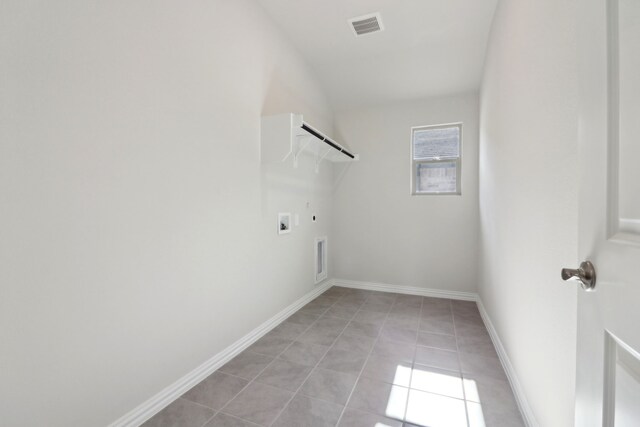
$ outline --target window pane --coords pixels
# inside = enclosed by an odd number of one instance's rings
[[[437,163],[421,163],[416,165],[416,192],[421,193],[434,193],[438,192],[449,193],[457,193],[457,171],[456,162],[439,162]]]
[[[456,125],[455,127],[413,130],[413,155],[415,160],[436,160],[446,158],[459,158],[460,136],[460,128]]]

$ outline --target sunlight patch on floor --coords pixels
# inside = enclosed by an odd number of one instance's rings
[[[393,384],[400,385],[404,385],[408,386],[410,384],[412,372],[412,368],[409,366],[398,365],[395,372]]]
[[[462,379],[458,376],[449,375],[435,370],[431,370],[427,368],[414,368],[411,381],[411,388],[433,393],[439,394],[460,399],[464,399],[463,386]]]
[[[467,408],[469,420],[469,427],[486,427],[486,426],[482,409],[481,404],[473,402],[467,401]]]
[[[387,407],[385,411],[385,415],[390,418],[398,419],[402,420],[404,416],[405,409],[407,400],[408,390],[407,388],[396,386],[392,386],[390,394],[387,403]]]
[[[407,384],[410,377],[410,389],[398,386],[392,386],[388,399],[385,413],[387,417],[425,426],[438,427],[485,427],[485,423],[476,382],[470,379],[463,379],[457,374],[425,366],[412,368],[398,365],[393,382]],[[377,423],[375,427],[386,427],[385,423]]]

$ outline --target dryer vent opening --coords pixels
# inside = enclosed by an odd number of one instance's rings
[[[327,237],[320,237],[315,239],[315,283],[318,283],[327,278]]]

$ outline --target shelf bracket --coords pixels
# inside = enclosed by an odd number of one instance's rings
[[[306,141],[303,143],[301,145],[294,155],[293,164],[295,169],[296,168],[298,167],[298,159],[299,155],[303,152],[312,141],[312,137],[310,136],[307,136],[303,137]]]
[[[318,173],[319,173],[319,166],[322,161],[333,149],[334,148],[329,148],[321,157],[317,158],[315,166],[315,172]]]

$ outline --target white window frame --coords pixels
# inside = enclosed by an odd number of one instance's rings
[[[462,195],[462,168],[463,146],[463,122],[444,124],[416,126],[411,128],[410,147],[410,156],[411,170],[410,187],[411,195],[418,196],[427,195],[425,196],[444,195]],[[414,160],[414,132],[430,129],[435,129],[450,128],[452,127],[458,127],[460,136],[459,143],[459,156],[456,158],[447,158],[428,160]],[[450,162],[456,162],[456,191],[452,192],[420,192],[416,191],[417,171],[418,165],[423,164],[452,163]]]

